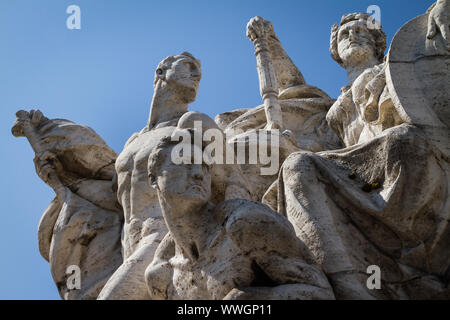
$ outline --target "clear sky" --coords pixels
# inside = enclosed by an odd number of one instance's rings
[[[39,254],[37,239],[37,228],[40,217],[54,196],[53,191],[36,176],[33,163],[34,154],[25,138],[14,138],[10,131],[17,109],[39,108],[48,118],[64,118],[92,127],[115,151],[120,152],[127,139],[146,124],[153,90],[153,77],[156,66],[166,56],[188,51],[201,60],[203,76],[197,100],[189,108],[213,116],[219,113],[242,107],[252,107],[261,104],[252,43],[245,37],[245,27],[251,17],[259,15],[273,22],[275,30],[291,58],[300,69],[308,83],[320,87],[335,99],[346,82],[346,73],[331,58],[328,50],[331,25],[340,20],[342,14],[366,10],[369,5],[378,5],[381,10],[381,22],[390,42],[395,33],[404,23],[427,10],[434,0],[315,0],[271,1],[230,0],[172,1],[134,0],[1,0],[0,5],[0,166],[1,170],[0,197],[3,209],[0,221],[0,299],[60,299],[52,279],[48,263]],[[73,3],[81,7],[81,30],[67,30],[66,25],[66,8]]]

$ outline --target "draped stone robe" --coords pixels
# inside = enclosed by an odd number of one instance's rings
[[[91,128],[62,119],[45,120],[36,129],[37,142],[47,151],[54,153],[62,165],[62,172],[58,172],[58,178],[64,186],[64,195],[54,198],[44,213],[39,223],[38,236],[40,253],[50,264],[51,273],[60,295],[64,300],[96,299],[106,282],[122,262],[121,234],[123,222],[123,213],[117,202],[116,194],[113,189],[115,169],[114,164],[117,155]],[[78,281],[71,281],[78,276],[80,287],[73,286]],[[81,271],[74,273],[74,267]]]
[[[314,153],[301,151],[293,154],[284,162],[277,181],[265,195],[263,201],[281,214],[286,215],[293,224],[297,235],[313,252],[317,260],[331,279],[337,298],[350,298],[367,294],[375,298],[405,299],[410,298],[449,298],[450,252],[447,247],[450,240],[449,215],[449,163],[416,126],[404,123],[391,100],[385,77],[385,64],[364,71],[351,86],[344,87],[341,95],[327,113],[327,121],[345,145],[344,149]],[[380,290],[368,290],[366,284],[368,276],[366,272],[369,265],[380,266],[382,286]],[[349,285],[349,276],[356,281]]]

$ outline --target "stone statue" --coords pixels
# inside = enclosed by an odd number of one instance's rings
[[[337,299],[390,299],[449,298],[450,253],[447,242],[450,238],[449,215],[449,162],[445,153],[434,145],[426,131],[408,115],[422,107],[421,117],[428,111],[420,100],[405,104],[398,103],[398,97],[390,92],[398,86],[390,82],[385,70],[392,66],[384,62],[385,36],[381,29],[368,28],[369,15],[363,13],[344,15],[340,24],[332,27],[330,47],[333,58],[346,69],[350,84],[342,89],[341,95],[327,113],[326,120],[346,147],[342,149],[315,153],[304,151],[291,154],[283,164],[278,180],[267,193],[264,200],[293,223],[297,236],[312,250],[317,262],[328,276]],[[367,277],[366,270],[371,264],[381,268],[381,290],[369,290],[366,284]],[[438,124],[445,134],[440,138],[448,142],[448,108],[438,114],[446,125]],[[434,103],[448,105],[448,97],[434,95]],[[447,70],[442,85],[447,93],[450,88]],[[439,1],[435,8],[448,5],[448,1]],[[425,23],[422,27],[424,45],[427,30]],[[435,12],[427,18],[441,20]],[[397,73],[394,77],[409,76]],[[403,41],[400,45],[409,45]]]
[[[42,256],[49,262],[53,278],[63,299],[95,299],[111,275],[122,262],[121,245],[120,240],[123,221],[123,215],[113,190],[114,162],[117,156],[92,129],[63,119],[48,119],[39,110],[17,111],[17,119],[12,129],[13,135],[17,137],[26,136],[36,154],[34,161],[38,176],[55,191],[56,196],[42,216],[38,231],[39,248]],[[67,271],[70,266],[78,266],[82,274],[82,286],[76,290],[67,285],[68,278],[73,271]]]
[[[161,62],[155,71],[154,90],[148,123],[141,132],[134,134],[128,141],[116,161],[117,181],[118,186],[117,195],[119,202],[123,206],[124,216],[123,236],[122,241],[124,262],[112,277],[99,297],[101,299],[148,299],[147,288],[142,280],[146,266],[152,261],[154,252],[158,244],[166,234],[167,230],[162,217],[156,193],[149,186],[147,182],[147,166],[148,156],[161,139],[171,135],[181,116],[187,112],[188,104],[195,100],[201,76],[200,62],[188,53],[168,57]]]
[[[450,158],[450,95],[450,78],[448,69],[450,61],[449,41],[445,27],[448,29],[450,10],[450,1],[438,1],[428,13],[411,20],[395,35],[390,48],[386,72],[386,83],[395,106],[407,123],[412,123],[423,131],[427,137],[443,154],[446,158]]]
[[[217,115],[215,120],[222,129],[227,133],[228,144],[247,143],[247,149],[251,148],[252,140],[248,138],[255,130],[260,131],[264,129],[279,129],[279,163],[283,163],[289,154],[296,151],[305,150],[316,152],[324,150],[341,148],[341,143],[335,133],[327,125],[325,117],[334,100],[319,88],[306,84],[304,77],[286,53],[274,31],[272,23],[260,17],[253,17],[247,25],[247,36],[254,43],[261,94],[264,104],[255,108],[241,109]],[[244,173],[254,187],[255,198],[260,201],[269,187],[277,179],[277,174],[264,176],[259,174],[259,166],[245,164],[241,166]],[[277,120],[273,123],[272,118]]]
[[[59,271],[54,277],[58,287],[65,288],[66,268],[70,265],[75,265],[87,272],[86,262],[66,257],[83,257],[84,251],[100,254],[86,244],[104,229],[105,236],[115,235],[116,239],[102,240],[115,249],[114,257],[105,249],[101,266],[104,270],[91,275],[103,281],[93,289],[89,288],[89,294],[84,293],[84,286],[92,281],[83,275],[81,282],[83,289],[75,295],[62,296],[66,299],[84,298],[113,299],[149,299],[148,292],[144,279],[145,269],[152,260],[155,249],[166,234],[167,228],[163,220],[156,192],[148,184],[147,160],[152,150],[163,138],[171,136],[175,128],[193,127],[195,121],[201,122],[205,130],[212,128],[220,130],[213,120],[201,113],[187,112],[188,104],[195,100],[201,76],[200,63],[190,54],[186,52],[179,55],[169,56],[160,63],[155,73],[154,92],[149,119],[145,128],[131,137],[118,157],[90,128],[74,124],[66,120],[49,120],[43,117],[40,112],[18,112],[18,119],[12,130],[15,136],[26,135],[37,155],[35,159],[38,175],[55,190],[57,197],[46,212],[41,223],[39,235],[44,258],[48,259],[50,239],[54,239],[52,245],[51,267]],[[212,201],[217,203],[232,198],[252,199],[251,192],[238,166],[213,165],[212,171],[214,178],[212,182],[214,192]],[[74,209],[68,210],[63,204],[68,202],[64,183],[73,188],[74,192],[102,208],[91,207],[93,217],[72,219]],[[85,227],[77,233],[59,232],[57,228],[53,229],[60,210],[64,211],[64,227],[71,232],[77,228]],[[101,208],[113,209],[119,213],[118,220],[106,219]],[[58,158],[63,158],[65,170],[60,170],[63,174],[60,180],[54,172],[61,167]],[[77,247],[69,244],[76,240],[84,245],[81,250]],[[104,179],[99,182],[85,181],[89,177]],[[88,219],[104,219],[103,226]],[[80,175],[75,179],[71,173],[74,169]],[[120,246],[121,231],[123,240]],[[66,148],[59,152],[62,145]],[[67,145],[61,144],[61,138]],[[116,190],[112,188],[114,181]],[[90,231],[88,235],[81,233]],[[69,192],[72,198],[76,196]],[[106,228],[108,222],[111,226]]]
[[[147,125],[129,139],[119,156],[90,128],[63,119],[48,119],[39,111],[19,111],[12,132],[15,136],[25,136],[34,150],[36,170],[41,179],[54,189],[56,196],[41,219],[38,236],[41,254],[49,261],[52,274],[62,299],[437,299],[450,299],[450,171],[450,105],[449,48],[450,0],[438,0],[426,13],[406,23],[397,33],[386,57],[386,36],[380,26],[375,27],[368,13],[347,14],[331,29],[330,50],[332,56],[347,72],[349,82],[335,101],[319,88],[308,85],[283,48],[270,22],[260,17],[252,18],[247,26],[247,35],[254,44],[263,105],[253,108],[239,109],[218,115],[214,120],[204,114],[188,110],[188,105],[196,99],[201,75],[200,62],[187,52],[168,57],[160,63],[155,72],[154,93]],[[260,175],[260,165],[215,163],[204,154],[205,146],[189,143],[202,157],[202,164],[174,163],[172,156],[180,137],[198,135],[198,123],[221,134],[226,146],[244,145],[248,152],[258,145],[276,145],[281,166],[277,174]],[[69,287],[67,270],[74,266],[81,269],[81,288]],[[368,286],[368,269],[380,268],[381,285],[375,290]],[[255,132],[278,132],[277,139],[250,139]]]
[[[169,139],[165,139],[154,149],[149,159],[150,182],[157,191],[163,214],[169,233],[159,246],[153,261],[146,270],[146,277],[151,299],[334,299],[333,293],[327,279],[320,269],[314,265],[310,252],[297,238],[291,224],[283,217],[262,204],[239,199],[231,200],[215,205],[211,203],[211,177],[210,168],[204,164],[195,164],[175,165],[171,159],[171,152],[175,143]]]
[[[159,243],[166,234],[167,228],[164,222],[156,193],[148,183],[148,175],[147,166],[148,158],[155,146],[165,137],[170,137],[176,127],[182,128],[191,126],[194,121],[201,121],[206,129],[212,126],[218,128],[214,121],[205,115],[193,112],[187,112],[188,104],[195,100],[198,90],[201,77],[200,62],[190,54],[185,52],[179,55],[170,56],[163,60],[156,69],[154,85],[154,91],[148,124],[141,132],[133,135],[126,144],[116,162],[116,169],[118,177],[118,185],[117,196],[124,210],[123,248],[124,254],[124,262],[111,278],[100,295],[98,299],[149,299],[148,291],[143,278],[146,267],[151,263],[155,251]],[[227,166],[215,166],[214,193],[216,201],[221,201],[229,197],[237,197],[250,198],[244,178],[238,169]],[[229,188],[224,188],[225,181],[229,182]]]

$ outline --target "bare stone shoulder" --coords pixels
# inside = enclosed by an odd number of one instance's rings
[[[171,282],[173,275],[173,269],[169,261],[175,254],[175,243],[171,234],[167,233],[155,252],[153,261],[145,271],[145,278],[149,291],[150,297],[153,299],[167,299],[167,288]]]

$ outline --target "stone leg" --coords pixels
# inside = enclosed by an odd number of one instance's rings
[[[153,233],[143,238],[143,244],[129,257],[122,264],[111,277],[102,290],[98,298],[100,300],[149,300],[150,298],[144,275],[147,267],[152,261],[155,252],[164,234],[157,233]]]
[[[441,156],[427,141],[419,129],[409,125],[403,125],[387,130],[380,136],[366,143],[335,151],[315,153],[300,152],[292,154],[284,163],[279,179],[278,207],[281,214],[285,214],[294,226],[298,237],[309,247],[330,279],[338,299],[364,299],[369,294],[382,299],[396,296],[395,292],[380,290],[368,290],[366,286],[367,275],[366,270],[369,265],[379,265],[383,272],[382,279],[386,283],[397,283],[406,281],[398,263],[406,264],[418,270],[423,270],[431,274],[444,275],[448,268],[450,257],[444,245],[448,238],[448,197],[447,164]]]
[[[327,275],[330,279],[338,299],[373,299],[355,275],[355,271],[346,248],[342,242],[341,238],[336,229],[336,222],[333,216],[337,209],[325,190],[325,185],[319,180],[320,175],[314,163],[317,154],[299,152],[292,155],[285,161],[282,171],[286,201],[286,210],[288,218],[293,224],[297,235],[311,250]]]

